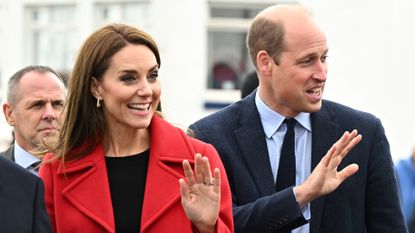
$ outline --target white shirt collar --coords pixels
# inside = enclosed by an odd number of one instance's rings
[[[255,101],[260,117],[264,130],[265,134],[267,138],[271,138],[274,134],[279,128],[283,122],[285,118],[284,116],[273,110],[264,103],[260,97],[257,90],[255,98]],[[307,130],[311,132],[311,122],[310,113],[302,112],[296,116],[295,117],[298,123],[299,123]]]
[[[33,163],[40,161],[41,160],[28,152],[18,145],[18,144],[15,140],[14,145],[14,153],[15,163],[16,163],[26,169],[30,167]]]

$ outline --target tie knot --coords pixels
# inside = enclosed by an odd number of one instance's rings
[[[296,118],[286,118],[284,121],[284,123],[288,124],[287,125],[287,129],[289,130],[293,129],[295,125],[297,122],[295,119]]]

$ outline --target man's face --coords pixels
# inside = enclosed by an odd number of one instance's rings
[[[24,150],[30,150],[41,144],[43,140],[47,141],[56,137],[59,129],[61,115],[66,94],[66,90],[62,81],[51,72],[41,73],[37,71],[30,71],[21,78],[17,84],[14,103],[4,103],[3,110],[9,125],[14,127],[16,141]]]
[[[327,67],[326,60],[328,49],[324,33],[313,23],[306,20],[304,22],[293,22],[287,23],[284,39],[285,47],[281,55],[277,65],[272,60],[272,68],[271,77],[266,80],[268,85],[265,89],[268,97],[268,105],[274,110],[287,117],[293,117],[302,112],[316,112],[321,108],[322,96],[327,75]]]

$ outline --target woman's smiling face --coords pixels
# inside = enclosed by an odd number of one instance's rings
[[[91,91],[102,100],[102,106],[107,128],[112,131],[119,127],[130,127],[134,129],[143,129],[148,127],[155,112],[161,95],[161,86],[158,77],[158,65],[155,54],[146,45],[139,45],[129,44],[116,53],[112,58],[108,68],[100,81],[95,80],[91,87]]]

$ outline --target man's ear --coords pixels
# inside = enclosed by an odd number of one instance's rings
[[[14,108],[10,105],[11,104],[6,102],[6,103],[3,104],[3,112],[6,120],[10,126],[14,127],[15,125],[15,119]]]
[[[264,50],[260,50],[262,51],[259,51],[256,58],[257,64],[257,69],[262,75],[263,76],[270,76],[271,74],[272,67],[273,61],[272,57]]]
[[[92,77],[92,81],[91,83],[90,90],[93,96],[98,99],[102,99],[99,89],[99,81],[94,77]]]

